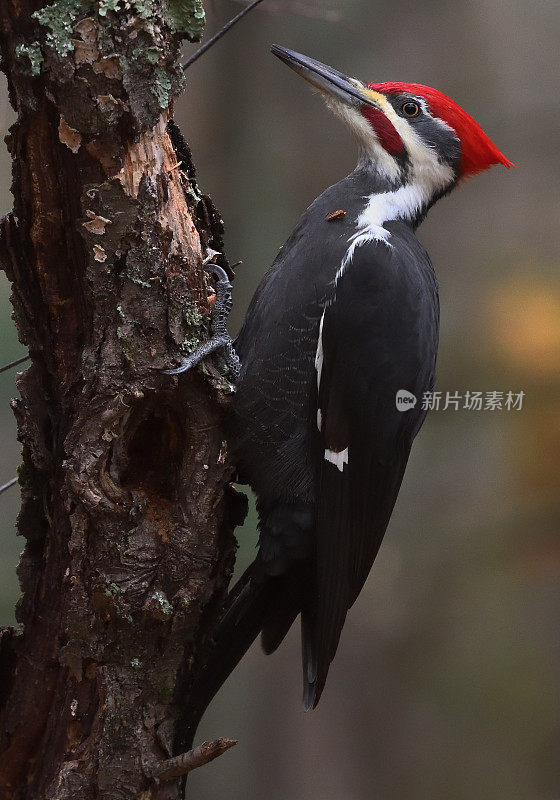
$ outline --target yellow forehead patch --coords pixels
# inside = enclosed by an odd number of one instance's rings
[[[360,92],[367,98],[373,101],[378,104],[381,108],[386,109],[390,104],[387,99],[386,96],[363,85],[363,84],[358,87]]]

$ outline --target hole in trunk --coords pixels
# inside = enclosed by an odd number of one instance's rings
[[[174,498],[178,475],[185,444],[184,431],[178,416],[170,407],[157,408],[152,407],[129,434],[126,456],[124,460],[125,466],[121,477],[123,485],[155,492],[159,495],[170,500]]]

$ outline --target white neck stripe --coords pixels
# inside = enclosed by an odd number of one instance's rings
[[[401,219],[408,220],[413,220],[429,202],[430,194],[425,187],[417,184],[408,184],[396,190],[378,194],[373,194],[366,198],[367,204],[355,223],[358,231],[349,238],[349,246],[337,275],[336,280],[342,275],[346,267],[353,257],[356,248],[371,241],[377,241],[384,242],[388,247],[392,247],[389,241],[390,232],[383,226],[385,222]]]

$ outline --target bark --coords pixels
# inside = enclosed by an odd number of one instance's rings
[[[18,118],[7,139],[13,160],[14,211],[1,223],[0,261],[12,284],[14,314],[20,337],[32,355],[32,366],[18,378],[21,400],[13,402],[24,456],[19,472],[23,495],[18,532],[27,540],[18,571],[23,594],[17,609],[18,629],[3,629],[0,640],[0,798],[26,799],[177,798],[179,779],[157,782],[158,765],[170,757],[206,630],[225,594],[233,563],[233,530],[238,502],[227,486],[231,473],[222,425],[231,387],[220,365],[195,370],[178,380],[160,374],[206,337],[212,297],[201,263],[207,247],[221,251],[221,222],[210,201],[199,194],[188,149],[171,121],[173,99],[183,83],[178,59],[180,40],[200,35],[202,11],[196,0],[59,0],[47,7],[39,0],[1,0],[0,25],[3,65]]]

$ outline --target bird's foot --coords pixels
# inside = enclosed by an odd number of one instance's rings
[[[227,329],[227,320],[232,307],[232,286],[224,269],[212,261],[218,253],[211,250],[203,263],[204,268],[209,272],[213,273],[217,280],[214,283],[216,296],[210,323],[210,338],[202,344],[177,367],[169,370],[162,370],[165,374],[176,375],[187,371],[198,364],[211,354],[217,351],[222,351],[220,355],[225,365],[236,380],[240,370],[240,362],[233,346],[231,338]]]

